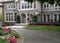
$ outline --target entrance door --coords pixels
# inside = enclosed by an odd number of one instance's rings
[[[16,22],[19,23],[20,23],[20,16],[18,14],[16,17]]]
[[[22,14],[22,23],[26,23],[26,15],[24,14]]]

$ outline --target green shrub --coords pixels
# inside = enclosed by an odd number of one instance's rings
[[[11,36],[15,36],[16,38],[20,38],[20,36],[17,32],[15,33],[11,32],[10,34]]]
[[[11,43],[6,39],[4,39],[0,38],[0,43],[4,43],[2,42],[7,43]]]
[[[17,37],[15,38],[20,38],[20,35],[18,33],[14,33],[13,36]]]

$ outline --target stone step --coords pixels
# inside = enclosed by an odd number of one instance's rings
[[[29,24],[27,23],[16,23],[15,26],[27,26]]]

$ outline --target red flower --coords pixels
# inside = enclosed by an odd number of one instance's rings
[[[10,42],[17,43],[17,39],[14,37],[9,37],[9,39],[8,39]]]
[[[12,29],[10,28],[2,28],[3,31],[10,31]]]

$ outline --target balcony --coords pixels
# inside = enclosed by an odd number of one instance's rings
[[[60,7],[56,8],[56,7],[52,8],[43,8],[43,11],[60,11]]]
[[[22,2],[20,4],[20,9],[18,10],[32,10],[36,9],[36,4],[34,3]]]

